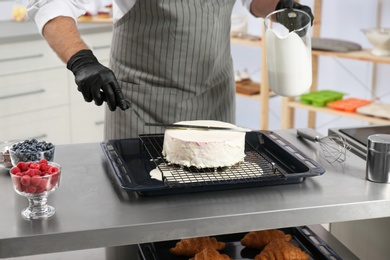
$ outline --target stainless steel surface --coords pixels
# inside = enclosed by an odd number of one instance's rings
[[[18,256],[104,247],[110,247],[199,236],[242,232],[251,230],[277,228],[383,217],[390,217],[390,186],[367,181],[365,177],[365,161],[348,151],[345,163],[329,163],[321,158],[318,146],[310,142],[304,142],[296,136],[296,129],[276,131],[276,132],[326,168],[326,172],[321,176],[306,179],[304,183],[288,185],[180,195],[173,195],[158,197],[139,197],[131,193],[123,192],[112,178],[100,145],[96,143],[57,146],[56,150],[55,161],[62,165],[63,177],[59,189],[49,198],[49,202],[56,208],[56,216],[46,221],[26,221],[21,218],[20,212],[27,203],[24,198],[14,193],[8,172],[0,169],[0,190],[2,201],[0,220],[0,257]]]
[[[377,135],[372,135],[368,137],[367,154],[367,165],[366,169],[367,179],[371,181],[382,183],[390,183],[390,135],[384,134],[375,134]]]

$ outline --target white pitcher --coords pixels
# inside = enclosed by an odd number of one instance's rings
[[[267,65],[269,86],[273,92],[282,96],[291,97],[300,95],[308,91],[312,84],[312,64],[311,41],[311,18],[307,13],[297,9],[290,9],[281,9],[271,13],[264,20],[266,30],[265,34],[266,60]]]

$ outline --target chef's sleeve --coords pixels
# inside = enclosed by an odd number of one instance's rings
[[[39,0],[29,0],[27,7],[27,12],[29,19],[33,20],[36,24],[40,33],[42,34],[42,30],[45,24],[52,19],[59,16],[65,16],[73,18],[77,23],[77,18],[82,15],[86,12],[84,5],[93,0]]]

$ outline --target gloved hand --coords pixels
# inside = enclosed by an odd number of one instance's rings
[[[123,110],[129,109],[130,105],[125,99],[114,74],[111,70],[99,63],[97,59],[93,54],[91,50],[81,50],[72,56],[67,63],[67,68],[73,72],[78,89],[83,95],[85,101],[90,102],[94,101],[97,106],[102,105],[103,101],[106,101],[108,106],[111,111],[115,111],[117,106],[118,107]]]
[[[311,25],[313,25],[314,15],[313,15],[310,7],[308,6],[302,5],[293,1],[294,0],[281,0],[277,3],[275,11],[276,10],[287,8],[292,8],[304,11],[305,12],[311,17]]]

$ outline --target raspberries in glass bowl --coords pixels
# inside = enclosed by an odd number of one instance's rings
[[[15,191],[21,195],[32,194],[39,194],[45,192],[50,192],[57,188],[59,184],[59,179],[61,172],[61,168],[57,163],[49,162],[45,159],[41,159],[40,161],[36,162],[20,162],[15,166],[10,169],[10,172]]]
[[[27,198],[29,203],[28,207],[22,210],[21,214],[23,218],[28,220],[35,219],[46,219],[52,217],[55,213],[55,208],[47,204],[48,196],[59,187],[61,175],[61,166],[58,164],[53,162],[49,162],[45,159],[34,162],[20,162],[15,166],[10,169],[10,173],[14,189],[16,193]]]

